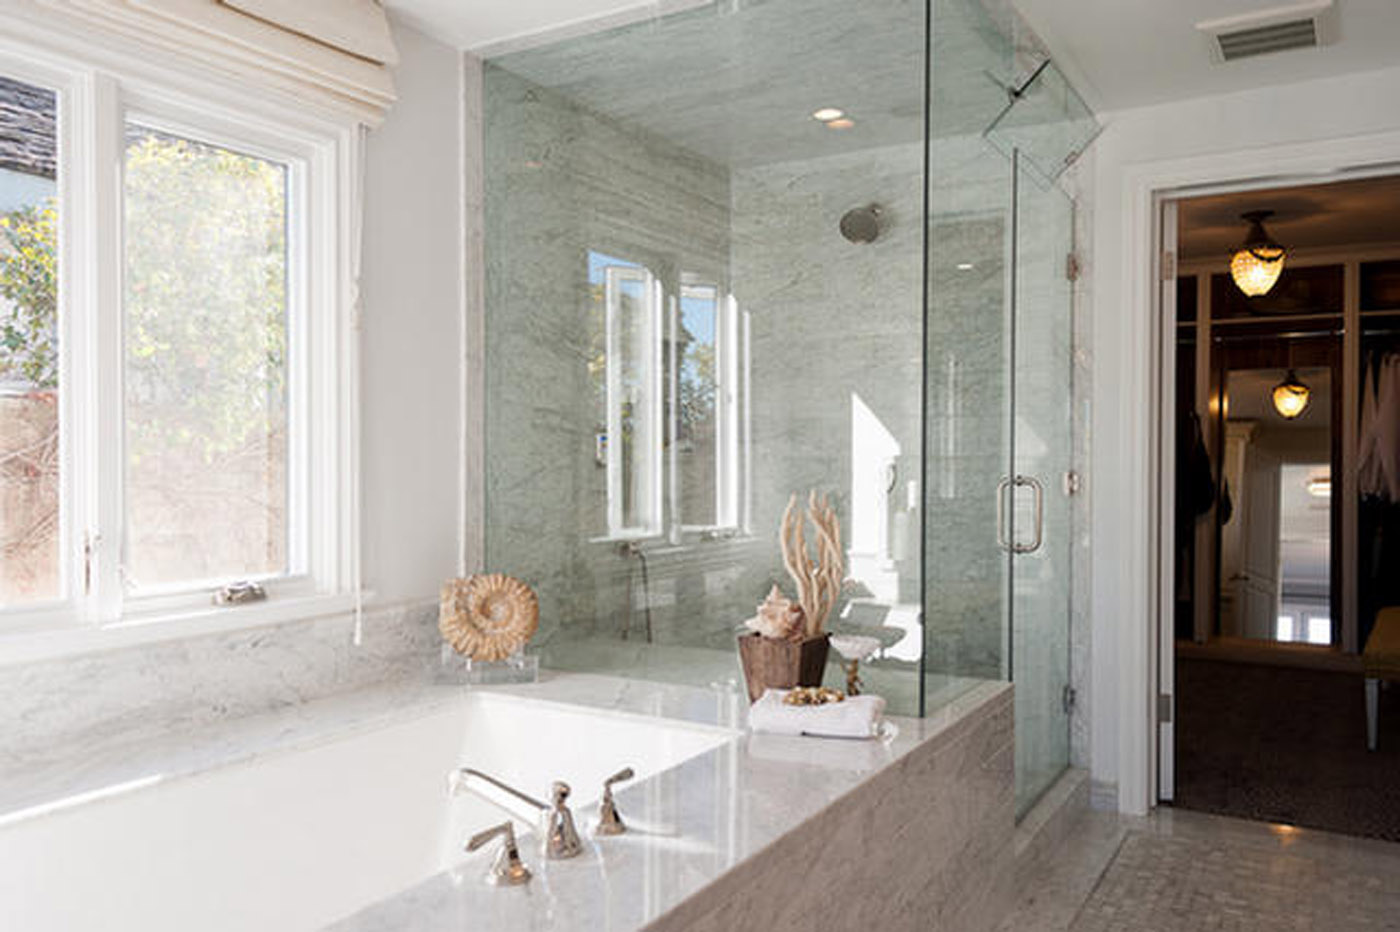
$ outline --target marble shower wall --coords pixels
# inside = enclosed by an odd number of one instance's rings
[[[1008,678],[1005,619],[1009,563],[996,538],[996,483],[1006,474],[1010,432],[1009,403],[1007,286],[1010,179],[1007,161],[979,136],[961,136],[936,140],[931,151],[931,167],[926,389],[927,393],[925,565],[926,668],[933,673],[996,679]]]
[[[832,494],[843,523],[850,576],[859,582],[864,601],[850,623],[883,627],[888,655],[915,663],[922,649],[918,629],[901,632],[891,621],[915,619],[920,598],[918,485],[920,478],[922,251],[923,146],[905,145],[735,171],[733,178],[733,291],[739,308],[751,317],[751,489],[754,532],[765,541],[769,575],[782,580],[775,533],[791,493],[815,489]],[[852,244],[838,230],[843,213],[874,204],[880,208],[881,233],[873,244]]]
[[[635,607],[634,636],[640,636],[642,599],[636,559],[620,554],[617,541],[606,538],[606,470],[598,462],[594,441],[602,426],[593,373],[599,362],[598,327],[589,280],[590,250],[644,265],[673,295],[682,272],[702,273],[722,281],[728,278],[730,185],[726,169],[654,135],[622,124],[488,62],[485,69],[486,237],[487,281],[486,314],[487,569],[520,576],[537,590],[541,603],[541,643],[564,637],[617,636]],[[755,600],[749,591],[731,600],[735,543],[707,541],[697,557],[657,540],[648,559],[650,600],[656,640],[693,644],[706,641],[695,617],[716,618],[725,638]]]
[[[592,343],[586,253],[594,250],[645,264],[670,290],[680,271],[711,271],[728,284],[749,331],[748,527],[731,540],[659,539],[648,543],[649,596],[656,642],[732,650],[733,629],[774,582],[787,583],[777,545],[777,525],[790,494],[812,488],[832,493],[853,550],[852,568],[880,604],[864,620],[877,625],[891,606],[902,605],[913,629],[919,600],[918,500],[907,488],[920,477],[922,213],[922,145],[905,145],[816,159],[729,170],[488,64],[486,86],[488,313],[487,347],[488,569],[520,574],[540,591],[544,642],[587,636],[614,638],[643,601],[635,558],[623,558],[603,526],[604,474],[594,455],[598,416],[588,369]],[[883,234],[875,244],[855,245],[842,238],[838,225],[845,211],[874,203],[882,208]],[[918,661],[919,635],[891,629],[907,662]],[[876,478],[863,495],[852,497],[853,472]]]

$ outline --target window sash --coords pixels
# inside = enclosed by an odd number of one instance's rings
[[[58,94],[60,524],[62,599],[0,609],[0,634],[58,631],[209,610],[210,584],[131,595],[123,586],[123,297],[122,198],[123,132],[126,118],[288,165],[288,542],[286,575],[261,580],[271,599],[340,598],[357,576],[352,565],[357,549],[346,533],[358,527],[355,459],[359,442],[354,411],[358,349],[350,326],[352,221],[358,210],[359,131],[350,120],[269,100],[246,102],[213,80],[103,50],[99,68],[85,61],[90,49],[74,38],[32,30],[36,43],[0,36],[0,74],[51,89]],[[254,624],[259,608],[231,609]]]
[[[193,115],[154,100],[137,98],[123,106],[121,164],[125,165],[125,130],[131,124],[283,165],[286,169],[286,376],[287,380],[286,449],[287,460],[285,525],[286,555],[283,571],[193,578],[170,583],[143,585],[132,579],[127,569],[131,562],[126,509],[122,513],[119,580],[123,595],[123,613],[150,613],[208,601],[210,593],[234,581],[257,582],[273,594],[307,594],[313,582],[308,568],[310,500],[307,490],[309,446],[305,441],[309,387],[306,319],[308,315],[307,260],[308,229],[306,208],[308,161],[305,153],[294,148],[276,147],[225,124],[200,121]],[[129,458],[125,454],[125,391],[121,392],[122,406],[114,415],[123,427],[122,448],[117,454],[122,477],[124,502],[128,479]],[[124,379],[127,359],[124,334],[112,351],[119,381]],[[126,323],[125,287],[119,294],[120,319]],[[121,269],[124,275],[127,259],[124,247],[121,252]],[[124,225],[125,204],[118,222]]]

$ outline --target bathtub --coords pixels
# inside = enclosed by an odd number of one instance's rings
[[[731,730],[483,691],[453,695],[406,719],[319,739],[202,772],[168,777],[156,773],[0,816],[0,929],[36,932],[90,930],[295,930],[320,928],[474,858],[461,850],[467,837],[508,817],[503,811],[476,796],[449,796],[446,776],[460,766],[476,767],[540,799],[548,799],[551,780],[563,779],[575,789],[571,800],[581,831],[605,778],[629,765],[642,780],[735,739]],[[533,838],[521,842],[531,864],[540,858]]]

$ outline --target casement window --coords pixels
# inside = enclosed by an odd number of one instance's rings
[[[264,102],[240,106],[237,93],[200,95],[200,85],[84,65],[49,53],[28,56],[0,46],[0,629],[92,628],[132,621],[240,612],[250,619],[259,608],[214,608],[215,596],[233,583],[256,583],[267,595],[265,606],[310,606],[345,597],[352,577],[354,347],[350,335],[350,199],[358,151],[354,124]]]
[[[685,272],[671,285],[642,264],[599,252],[589,253],[589,273],[593,311],[593,352],[589,362],[596,398],[595,461],[604,474],[605,523],[599,536],[605,539],[669,538],[678,542],[685,534],[722,535],[739,530],[743,524],[741,470],[744,442],[741,374],[743,366],[739,313],[718,279]]]

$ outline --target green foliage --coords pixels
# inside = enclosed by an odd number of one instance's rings
[[[148,132],[128,138],[125,172],[125,310],[127,426],[128,453],[133,464],[148,455],[167,456],[179,450],[209,463],[268,439],[284,422],[286,406],[286,171],[275,163],[179,138]]]
[[[0,305],[0,373],[12,373],[40,388],[54,388],[58,379],[57,315],[57,210],[51,198],[44,205],[23,207],[0,216],[0,296],[5,299]]]
[[[286,410],[286,169],[269,161],[148,131],[128,140],[125,174],[125,368],[128,439],[132,461],[179,446],[207,461],[238,451],[278,430]],[[54,388],[58,380],[57,307],[57,208],[51,201],[0,215],[0,321],[0,372],[12,372],[40,388]]]

